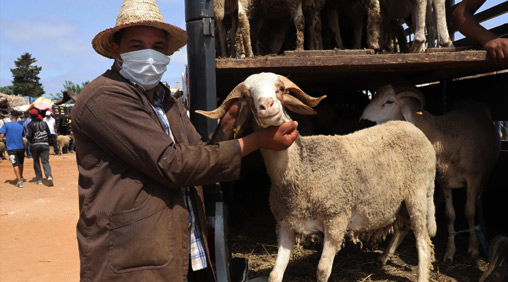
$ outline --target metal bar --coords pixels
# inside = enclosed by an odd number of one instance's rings
[[[226,239],[228,235],[227,230],[227,224],[226,220],[227,216],[227,208],[223,202],[216,202],[215,219],[215,251],[216,265],[217,281],[230,281],[229,264],[229,257],[230,255],[229,250]]]
[[[215,48],[213,12],[213,1],[209,0],[185,0],[186,27],[188,36],[187,53],[189,72],[190,113],[190,118],[203,140],[207,140],[209,135],[217,125],[217,122],[196,114],[194,110],[211,110],[215,108],[217,104],[216,99],[215,60]]]

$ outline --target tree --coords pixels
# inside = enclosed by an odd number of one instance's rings
[[[14,94],[13,86],[11,85],[7,86],[4,86],[0,87],[0,93],[11,95],[15,95]]]
[[[16,95],[26,97],[34,97],[36,98],[42,96],[45,92],[38,76],[42,68],[32,64],[38,61],[29,54],[29,53],[25,53],[15,61],[16,68],[10,69],[12,73],[13,77],[13,90]]]
[[[68,81],[66,80],[63,86],[64,90],[61,91],[69,91],[79,94],[84,87],[89,84],[89,81],[84,81],[86,82],[81,83],[81,85],[77,84],[72,83],[74,82]],[[51,100],[56,101],[60,100],[62,97],[62,93],[57,93],[55,94],[50,94]]]

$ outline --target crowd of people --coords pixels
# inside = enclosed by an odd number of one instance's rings
[[[37,108],[33,108],[27,112],[10,111],[8,120],[3,119],[0,128],[0,138],[5,138],[5,143],[9,161],[11,162],[17,182],[15,187],[23,188],[26,181],[24,177],[24,169],[25,151],[27,158],[33,158],[33,167],[35,174],[35,183],[39,185],[43,184],[43,171],[48,187],[54,186],[49,159],[50,145],[53,145],[55,154],[60,154],[57,144],[56,137],[56,124],[52,113],[49,109],[41,113]]]

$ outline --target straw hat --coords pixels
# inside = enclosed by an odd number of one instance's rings
[[[164,22],[163,18],[157,5],[155,0],[124,0],[117,17],[116,23],[115,27],[107,29],[97,34],[92,41],[92,45],[96,52],[108,58],[113,58],[110,49],[110,44],[113,40],[113,35],[118,31],[124,28],[135,26],[149,26],[158,28],[164,30],[169,34],[168,51],[168,55],[170,55],[182,48],[187,43],[187,35],[185,31],[180,28]]]

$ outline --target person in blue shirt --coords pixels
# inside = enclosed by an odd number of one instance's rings
[[[15,175],[17,179],[17,183],[16,186],[22,189],[24,180],[23,175],[24,151],[25,147],[24,143],[23,138],[25,134],[23,126],[17,122],[19,114],[16,112],[11,112],[10,116],[11,122],[4,124],[0,130],[0,138],[5,136],[6,140],[6,146],[9,158],[13,166]]]

